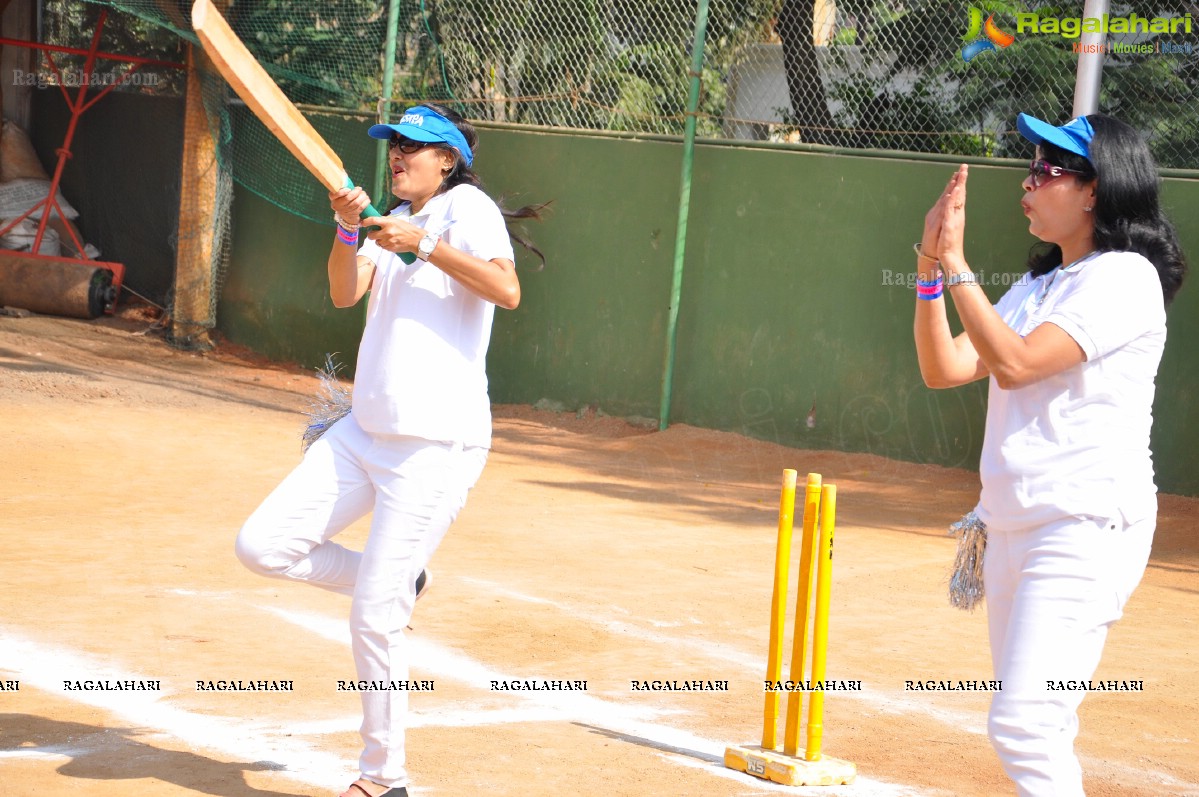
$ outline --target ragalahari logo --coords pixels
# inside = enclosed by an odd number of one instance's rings
[[[983,52],[1007,47],[1015,41],[1015,37],[1002,31],[994,24],[994,14],[987,17],[984,24],[981,10],[975,7],[969,7],[969,13],[970,19],[968,32],[962,37],[967,43],[960,52],[964,62],[969,62],[976,56]]]

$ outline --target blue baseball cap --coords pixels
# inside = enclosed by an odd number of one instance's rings
[[[465,138],[455,125],[443,116],[424,106],[414,106],[405,111],[397,124],[377,124],[368,129],[368,135],[374,138],[389,140],[394,133],[413,140],[430,143],[439,142],[445,143],[457,150],[468,167],[473,163],[473,154]]]
[[[1094,130],[1085,116],[1079,116],[1062,126],[1056,127],[1021,112],[1017,119],[1017,126],[1020,132],[1026,139],[1035,144],[1048,142],[1060,148],[1089,159],[1089,146],[1094,136]]]

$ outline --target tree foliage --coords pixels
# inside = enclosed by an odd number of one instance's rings
[[[846,131],[845,145],[972,155],[1026,157],[1032,150],[1015,132],[1015,116],[1022,111],[1059,123],[1071,116],[1078,59],[1071,40],[1052,34],[1021,33],[1009,47],[980,54],[968,62],[960,55],[968,19],[968,7],[939,0],[917,0],[909,5],[879,0],[866,12],[854,46],[865,62],[858,70],[845,70],[843,79],[830,81],[828,97],[838,104],[837,121]],[[1189,110],[1199,98],[1199,58],[1191,55],[1109,53],[1104,66],[1099,110],[1119,117],[1148,134],[1151,146],[1161,166],[1199,168],[1199,117]],[[1005,32],[1016,31],[1015,14],[1030,8],[1005,0],[974,3]],[[1193,10],[1187,2],[1158,0],[1155,9],[1137,9],[1140,16],[1168,16]],[[1078,6],[1042,5],[1030,9],[1044,17],[1078,16]],[[839,63],[848,64],[848,50],[842,50]],[[1181,38],[1158,34],[1148,40]],[[1186,39],[1199,46],[1193,35]]]
[[[69,0],[44,0],[42,19],[42,42],[59,46],[88,49],[103,14],[107,11],[98,51],[179,63],[186,61],[185,45],[172,30],[164,26],[156,15],[141,16],[128,10]],[[145,90],[157,94],[181,94],[187,78],[183,70],[149,65],[138,68],[144,72],[153,71],[153,82],[142,79],[118,85],[117,90]],[[53,53],[53,62],[62,73],[82,74],[86,56]],[[130,69],[128,64],[99,58],[93,68],[93,73],[103,74],[103,80],[113,80]],[[38,73],[47,78],[53,74],[46,55],[38,53]]]
[[[1058,122],[1070,116],[1078,58],[1067,39],[1051,34],[1019,33],[1011,46],[962,59],[971,6],[993,17],[1002,30],[1016,32],[1015,13],[1031,11],[1047,16],[1078,16],[1078,5],[1025,5],[1015,0],[836,0],[836,30],[828,45],[815,46],[811,33],[816,0],[712,0],[703,62],[698,128],[700,135],[721,136],[731,73],[748,46],[780,37],[790,105],[785,118],[804,141],[846,146],[976,155],[1025,156],[1029,148],[1014,132],[1015,114],[1024,111]],[[398,103],[431,98],[456,104],[472,118],[553,126],[678,134],[684,127],[696,3],[673,0],[400,0],[393,96]],[[372,0],[326,0],[318,4],[286,0],[231,0],[227,13],[232,25],[296,102],[372,111],[381,95],[388,4]],[[1191,111],[1199,97],[1199,54],[1107,55],[1099,107],[1150,134],[1151,145],[1162,165],[1199,169],[1199,115]],[[105,32],[106,50],[181,61],[185,50],[171,31],[186,34],[189,0],[45,0],[48,41],[84,47],[102,5],[120,10]],[[1154,0],[1154,7],[1136,9],[1140,16],[1199,15],[1193,0]],[[1188,40],[1199,51],[1199,36],[1154,35],[1150,39]]]
[[[256,2],[234,3],[227,16],[235,30],[250,43],[259,59],[274,66],[275,78],[293,99],[314,104],[359,106],[378,96],[381,88],[382,60],[386,30],[387,5],[369,0],[324,0],[319,3],[304,3],[285,0],[260,0]]]
[[[474,113],[482,117],[535,124],[679,134],[684,126],[696,5],[669,0],[439,0],[430,16],[430,27],[443,52],[449,84],[459,94],[480,99]],[[742,45],[760,39],[773,11],[774,0],[717,0],[711,4],[701,82],[700,135],[718,135],[727,78],[729,67]]]

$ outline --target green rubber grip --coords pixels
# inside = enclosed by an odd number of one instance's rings
[[[362,218],[370,217],[372,216],[381,217],[385,215],[376,209],[373,204],[369,204],[363,211],[361,215]],[[356,187],[352,180],[347,175],[344,188],[352,189]],[[371,229],[376,229],[376,227]]]
[[[361,218],[365,218],[374,216],[381,217],[385,215],[377,210],[372,204],[368,204],[368,206],[362,211]],[[403,252],[398,255],[405,264],[411,265],[416,259],[415,253],[407,252]],[[345,188],[353,189],[355,186],[347,175]],[[361,229],[370,230],[379,229],[378,225],[369,227],[364,225]]]

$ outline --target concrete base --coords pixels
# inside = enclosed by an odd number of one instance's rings
[[[796,756],[788,756],[777,750],[769,750],[760,746],[730,746],[725,750],[724,761],[726,767],[784,785],[795,786],[832,785],[850,784],[856,779],[856,765],[851,762],[822,755],[819,761],[805,761],[803,749],[799,749]]]

